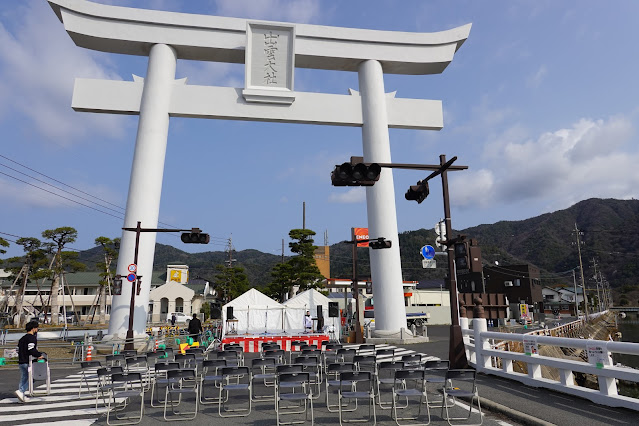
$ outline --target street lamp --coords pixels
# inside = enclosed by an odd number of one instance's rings
[[[146,228],[141,228],[141,222],[138,220],[136,228],[131,228],[123,227],[122,230],[136,232],[135,248],[134,255],[134,260],[129,271],[131,273],[126,277],[132,283],[131,293],[131,297],[128,328],[125,341],[125,350],[134,350],[133,331],[134,310],[135,302],[135,296],[141,291],[141,280],[142,276],[136,274],[137,269],[140,233],[145,232],[186,232],[180,237],[184,243],[191,243],[208,244],[210,238],[208,234],[202,233],[199,228],[185,229]]]

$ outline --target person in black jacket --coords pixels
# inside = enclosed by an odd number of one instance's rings
[[[39,323],[35,320],[31,320],[26,325],[26,334],[18,341],[18,361],[21,374],[21,379],[19,385],[19,389],[14,392],[16,394],[20,402],[28,402],[28,398],[24,395],[28,387],[28,375],[29,357],[32,356],[38,359],[43,359],[43,354],[37,350],[37,341],[36,332],[37,334]]]
[[[201,321],[197,318],[197,314],[194,313],[192,318],[189,323],[188,328],[189,333],[193,339],[195,341],[199,341],[199,333],[203,331],[202,324],[201,326]]]

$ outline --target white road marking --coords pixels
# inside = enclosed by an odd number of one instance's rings
[[[507,390],[507,392],[515,392],[519,394],[523,395],[527,398],[534,398],[539,399],[540,397],[529,393],[517,390],[511,387],[503,386],[497,386]]]
[[[29,423],[28,426],[49,426],[53,425],[53,426],[57,425],[64,426],[87,426],[91,425],[99,419],[82,419],[80,420],[72,420],[52,421],[54,422],[48,421],[45,423]]]
[[[556,405],[568,408],[568,409],[578,411],[586,414],[589,416],[595,416],[600,417],[604,419],[609,422],[614,422],[622,424],[627,424],[629,423],[619,420],[618,420],[608,416],[598,414],[594,412],[588,410],[584,410],[577,408],[573,406],[557,403]],[[597,409],[599,409],[599,406],[597,406]]]
[[[21,412],[40,410],[46,409],[44,410],[59,408],[70,407],[74,407],[86,405],[90,405],[95,406],[95,398],[61,402],[49,403],[44,403],[42,402],[48,402],[35,397],[30,399],[28,403],[21,404],[17,404],[9,406],[0,407],[0,413]],[[124,398],[119,398],[115,401],[119,403],[124,401]],[[0,420],[3,420],[1,416]],[[17,403],[17,398],[15,400]],[[100,406],[100,402],[98,406]]]
[[[49,402],[74,400],[83,399],[87,399],[94,400],[95,396],[88,395],[84,395],[78,398],[77,393],[74,395],[63,395],[53,396],[53,395],[33,397],[32,399],[39,402],[40,401]],[[0,400],[0,404],[16,403],[19,400],[16,398],[7,398]]]
[[[56,418],[64,417],[87,416],[95,416],[107,411],[105,407],[98,408],[97,414],[94,407],[91,408],[88,408],[73,410],[34,412],[30,412],[18,415],[8,415],[0,417],[0,422],[24,423],[33,419]],[[51,424],[48,421],[47,424]]]

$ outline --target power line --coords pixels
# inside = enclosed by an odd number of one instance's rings
[[[124,218],[121,216],[117,216],[88,205],[61,195],[54,192],[38,186],[31,183],[10,175],[0,171],[0,175],[1,174],[16,180],[31,186],[46,192],[59,197],[75,203],[86,207],[104,214],[123,220]]]
[[[47,182],[39,179],[20,171],[2,164],[0,164],[2,166],[35,180],[36,181],[52,187],[58,190],[68,194],[86,201],[97,205],[101,207],[112,211],[121,214],[119,211],[95,202],[91,200],[72,193],[72,192],[65,190]]]
[[[122,210],[125,210],[120,206],[116,205],[93,195],[85,192],[72,186],[58,180],[38,171],[31,168],[27,166],[0,154],[0,158],[1,157],[9,161],[19,165],[33,172],[41,175],[53,181],[70,188],[74,190],[99,200],[105,203],[109,204]]]
[[[1,157],[24,168],[47,178],[59,184],[115,207],[120,210],[124,211],[126,209],[96,196],[77,188],[27,166],[4,155],[0,154]],[[101,204],[58,187],[52,184],[8,166],[4,164],[0,165],[15,172],[28,177],[36,181],[52,187],[70,195],[121,215],[122,212]],[[52,191],[46,189],[33,184],[6,173],[0,172],[1,174],[59,197],[73,202],[119,219],[124,219],[123,217],[114,215],[91,206],[69,198]],[[159,221],[157,223],[173,228],[177,228],[173,225]],[[227,242],[226,238],[210,236],[214,239]],[[175,237],[179,236],[179,233],[167,233]]]

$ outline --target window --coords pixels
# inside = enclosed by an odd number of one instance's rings
[[[514,285],[517,286],[521,286],[521,280],[518,278],[514,280]]]

